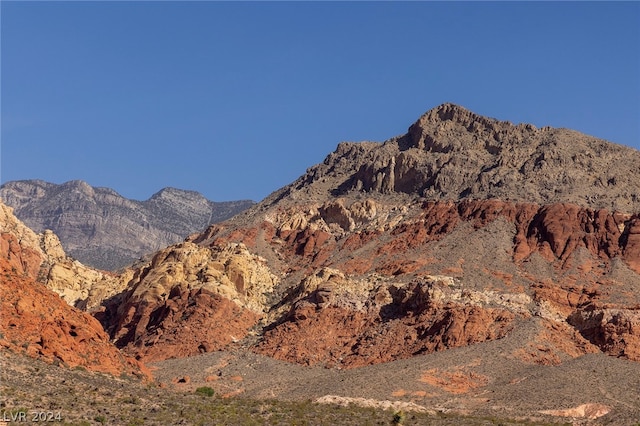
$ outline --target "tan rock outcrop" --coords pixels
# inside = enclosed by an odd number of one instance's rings
[[[355,223],[351,215],[351,213],[344,205],[342,200],[338,199],[338,200],[328,203],[320,207],[319,210],[320,215],[327,225],[336,224],[345,231],[353,231],[355,228]]]
[[[188,241],[158,252],[149,263],[138,268],[133,274],[126,291],[109,303],[99,317],[117,344],[129,353],[147,361],[179,356],[187,356],[218,349],[245,336],[249,330],[268,309],[267,299],[278,281],[263,259],[253,254],[242,244],[231,244],[221,247],[204,247]]]
[[[119,375],[123,373],[132,374],[142,377],[151,377],[144,366],[133,360],[122,355],[110,341],[108,336],[95,318],[70,306],[56,294],[35,280],[40,265],[46,258],[40,245],[42,240],[13,217],[10,210],[0,203],[0,228],[2,232],[0,240],[0,322],[0,346],[52,363],[56,362],[68,367],[80,366],[92,371],[98,371]],[[44,248],[51,254],[57,240],[50,235],[46,235]],[[62,253],[58,252],[58,260],[65,260]]]
[[[353,405],[361,407],[385,410],[403,411],[412,412],[429,413],[435,415],[437,411],[428,409],[412,402],[395,401],[385,400],[376,400],[358,397],[347,397],[335,395],[325,395],[315,399],[314,402],[320,404],[328,404],[346,407]]]
[[[52,231],[47,230],[38,235],[27,227],[13,215],[12,209],[0,203],[0,233],[4,235],[8,233],[16,236],[11,245],[5,240],[9,260],[21,272],[36,280],[55,292],[70,305],[89,310],[97,308],[102,301],[123,291],[127,284],[126,273],[121,277],[90,268],[71,258],[66,255],[58,238]]]
[[[271,272],[264,259],[250,253],[243,244],[230,244],[223,247],[203,247],[187,241],[167,248],[155,254],[149,265],[139,267],[130,285],[131,293],[127,300],[132,303],[153,303],[166,300],[173,288],[195,289],[202,288],[227,298],[258,313],[265,311],[267,297],[279,279]]]
[[[610,407],[603,404],[595,403],[586,403],[573,408],[566,409],[546,410],[539,411],[541,413],[561,417],[584,418],[584,419],[595,420],[607,414],[611,411]]]

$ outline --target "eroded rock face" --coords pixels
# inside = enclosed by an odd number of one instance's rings
[[[636,217],[629,220],[626,224],[622,238],[624,242],[624,249],[623,253],[625,261],[629,264],[629,266],[637,272],[640,273],[640,217]]]
[[[285,296],[269,314],[268,321],[277,321],[268,328],[256,350],[281,359],[308,364],[339,365],[349,367],[381,362],[502,337],[527,318],[541,318],[546,325],[535,336],[535,341],[516,355],[522,361],[543,364],[558,364],[564,359],[599,350],[634,360],[636,329],[627,325],[606,343],[596,341],[575,322],[567,320],[591,303],[617,303],[620,308],[628,310],[640,302],[640,295],[633,290],[640,280],[627,256],[629,236],[637,215],[594,210],[567,203],[544,205],[493,200],[437,201],[418,200],[400,205],[383,201],[344,198],[337,202],[282,208],[264,215],[267,220],[241,231],[218,228],[193,239],[204,245],[228,244],[230,237],[245,242],[250,250],[260,251],[265,258],[282,259],[285,266],[283,282],[290,287]],[[403,299],[398,291],[433,276],[435,272],[458,286],[432,287],[419,309],[407,309],[406,303],[416,304],[416,298]],[[356,222],[352,212],[366,204],[375,212]],[[621,302],[621,293],[633,295]],[[611,327],[612,322],[607,320],[602,327]]]
[[[2,236],[0,240],[0,246],[9,264],[15,271],[29,276],[34,279],[39,276],[42,263],[45,261],[46,256],[40,245],[41,238],[14,217],[12,208],[0,203],[0,232]]]
[[[158,360],[174,357],[187,356],[219,349],[231,342],[243,338],[267,308],[267,298],[279,280],[266,265],[265,260],[251,254],[243,244],[232,244],[222,247],[202,247],[188,241],[158,252],[149,263],[141,266],[134,272],[129,284],[128,290],[111,300],[106,301],[104,310],[97,315],[110,333],[116,344],[127,352],[145,361]]]
[[[412,124],[405,135],[387,140],[383,143],[343,143],[320,164],[309,169],[307,173],[283,192],[303,197],[307,194],[326,195],[343,195],[353,192],[417,194],[435,200],[481,199],[496,198],[541,204],[568,202],[584,207],[632,212],[640,212],[640,183],[637,177],[637,166],[640,161],[640,152],[566,129],[540,128],[527,124],[517,125],[481,116],[456,105],[444,104],[429,111]]]
[[[264,340],[255,348],[258,352],[280,359],[309,365],[320,364],[332,366],[355,367],[391,361],[416,355],[500,338],[510,331],[515,315],[507,309],[490,307],[483,303],[464,302],[461,292],[449,288],[448,283],[434,279],[399,287],[392,285],[381,285],[362,297],[345,298],[346,294],[335,287],[329,279],[308,296],[295,302],[282,323],[265,333]],[[336,292],[342,295],[331,295]]]
[[[87,310],[95,309],[105,299],[123,291],[127,284],[126,273],[119,276],[92,269],[69,257],[65,253],[57,236],[52,231],[46,231],[38,235],[14,216],[11,208],[0,203],[0,232],[2,236],[0,243],[7,254],[7,259],[15,270],[41,283],[56,293],[70,305]]]
[[[0,244],[0,345],[13,351],[25,353],[30,356],[49,362],[57,362],[69,367],[81,366],[91,371],[98,371],[119,375],[123,373],[150,377],[149,373],[142,365],[130,358],[123,356],[111,342],[98,321],[90,315],[71,307],[56,294],[34,279],[37,275],[43,259],[39,245],[31,246],[35,242],[39,242],[34,233],[26,232],[4,206],[0,204],[2,231]]]
[[[185,357],[222,349],[228,345],[245,337],[251,327],[255,325],[259,317],[255,312],[241,307],[224,297],[203,288],[186,290],[178,286],[172,289],[166,300],[153,304],[123,305],[129,307],[121,317],[114,336],[117,345],[127,353],[145,362],[150,362],[173,358]]]
[[[631,309],[627,308],[599,307],[592,305],[575,311],[569,318],[569,322],[577,328],[583,336],[597,346],[604,352],[614,356],[621,357],[640,362],[640,305]]]

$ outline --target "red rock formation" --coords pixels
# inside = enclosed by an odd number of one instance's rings
[[[378,254],[402,252],[441,238],[449,233],[461,222],[470,222],[477,228],[483,227],[500,217],[515,224],[517,233],[514,239],[513,256],[516,261],[522,260],[537,251],[549,261],[566,260],[579,248],[585,248],[597,257],[607,260],[617,256],[622,256],[631,268],[637,268],[640,261],[640,221],[636,218],[629,222],[626,239],[620,229],[625,227],[624,216],[613,214],[605,210],[592,210],[565,203],[548,205],[540,207],[534,204],[517,204],[495,200],[472,200],[458,203],[446,202],[426,202],[423,206],[423,213],[419,218],[400,224],[390,234],[396,238],[378,249]]]
[[[221,349],[236,340],[242,339],[251,327],[256,324],[258,316],[250,310],[241,308],[228,299],[201,288],[183,292],[179,286],[173,288],[167,300],[155,303],[125,304],[120,307],[121,314],[115,337],[118,345],[127,353],[145,362],[150,362],[173,358],[185,357]]]
[[[597,256],[608,259],[621,254],[621,233],[619,227],[620,223],[616,216],[605,210],[592,210],[579,207],[575,205],[562,203],[545,206],[539,209],[537,214],[527,225],[527,242],[531,251],[536,250],[549,260],[558,259],[565,260],[579,247],[584,247]]]
[[[35,250],[28,247],[23,247],[12,234],[6,233],[0,234],[0,254],[6,261],[11,270],[35,279],[38,277],[41,265],[44,260],[42,256]]]
[[[628,233],[624,236],[625,238],[623,253],[624,258],[630,267],[640,274],[640,217],[637,217],[630,220],[628,227]]]
[[[594,210],[565,203],[542,206],[497,200],[466,200],[457,203],[450,201],[429,201],[405,213],[403,219],[391,226],[378,222],[369,228],[367,220],[346,223],[351,211],[347,203],[325,206],[322,212],[340,228],[327,227],[321,222],[298,220],[297,228],[262,234],[266,246],[275,248],[291,271],[310,271],[327,266],[358,276],[374,273],[389,277],[424,276],[431,273],[452,274],[463,279],[469,270],[483,265],[467,265],[464,259],[433,259],[441,254],[433,251],[434,244],[446,238],[462,226],[480,231],[499,220],[515,229],[511,245],[503,248],[509,251],[516,271],[506,272],[496,269],[486,272],[503,292],[509,285],[533,297],[535,304],[548,306],[560,322],[591,303],[604,302],[615,295],[621,281],[606,277],[614,259],[622,260],[632,269],[637,268],[640,233],[637,216]],[[482,341],[504,335],[510,327],[514,311],[452,303],[430,303],[419,314],[411,310],[391,319],[381,313],[395,305],[376,310],[327,305],[322,308],[298,303],[281,323],[268,327],[258,351],[278,358],[302,363],[339,364],[350,367],[380,362]],[[593,350],[596,346],[608,353],[633,359],[639,357],[635,342],[640,334],[632,321],[603,322],[600,340],[595,339],[587,332],[582,333],[594,346],[586,346],[567,334],[572,344],[559,352],[573,356]],[[552,333],[540,333],[535,348],[560,347],[558,335],[576,329],[566,324]],[[525,271],[524,265],[537,254],[555,272]],[[227,242],[227,235],[241,236],[244,242],[246,233],[226,234],[220,230],[215,237]],[[558,356],[547,355],[545,363],[560,362]],[[417,329],[431,323],[428,334]],[[254,232],[249,232],[251,238],[261,238]]]
[[[265,333],[263,341],[255,348],[258,352],[280,359],[305,364],[339,365],[348,368],[380,363],[410,357],[414,355],[452,348],[503,337],[511,328],[515,315],[504,309],[464,305],[452,302],[433,300],[423,286],[415,284],[406,288],[391,290],[393,299],[390,303],[364,310],[357,310],[336,306],[326,306],[327,294],[319,298],[315,294],[306,299],[315,303],[297,303],[284,321]]]
[[[0,346],[49,362],[57,362],[69,367],[81,366],[91,371],[98,371],[119,375],[124,373],[151,377],[145,367],[136,361],[122,355],[111,342],[98,321],[88,314],[71,307],[57,295],[35,281],[26,273],[35,271],[29,265],[38,264],[31,251],[15,251],[20,246],[14,236],[3,233],[0,246],[0,313]]]
[[[629,308],[611,307],[612,306],[600,307],[595,303],[573,313],[569,318],[569,322],[577,328],[583,336],[597,346],[604,352],[611,355],[636,361],[640,361],[640,305]]]

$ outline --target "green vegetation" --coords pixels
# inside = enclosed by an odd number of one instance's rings
[[[214,396],[215,392],[214,391],[211,387],[205,387],[198,387],[195,391],[196,394],[200,394],[201,395],[210,397]]]

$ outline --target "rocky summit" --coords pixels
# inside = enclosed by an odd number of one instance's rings
[[[341,143],[322,163],[308,169],[302,177],[238,215],[161,250],[122,272],[87,281],[75,295],[75,304],[92,313],[124,355],[153,365],[157,381],[180,391],[206,385],[225,395],[395,407],[414,412],[507,417],[533,421],[601,421],[611,424],[632,424],[640,415],[640,386],[640,309],[640,152],[569,130],[518,125],[483,117],[456,105],[444,104],[426,113],[401,136],[382,142]],[[65,291],[40,273],[41,281],[61,294]]]
[[[638,178],[638,165],[640,154],[637,150],[585,135],[572,130],[547,127],[539,129],[529,124],[514,125],[507,122],[480,116],[457,105],[444,104],[427,112],[408,128],[407,133],[383,142],[342,143],[322,163],[310,168],[305,175],[292,184],[275,193],[271,199],[283,198],[284,194],[307,195],[320,200],[352,193],[398,193],[424,197],[429,200],[498,199],[542,204],[566,202],[590,208],[632,212],[640,211],[640,182]]]
[[[131,200],[123,197],[112,189],[92,186],[82,181],[72,181],[59,185],[38,180],[5,182],[0,189],[0,198],[5,204],[14,208],[16,216],[37,232],[49,229],[58,235],[67,252],[82,262],[100,269],[115,270],[132,263],[140,257],[183,239],[191,233],[200,231],[210,224],[225,220],[252,205],[252,201],[211,202],[197,192],[166,187],[145,201]]]

